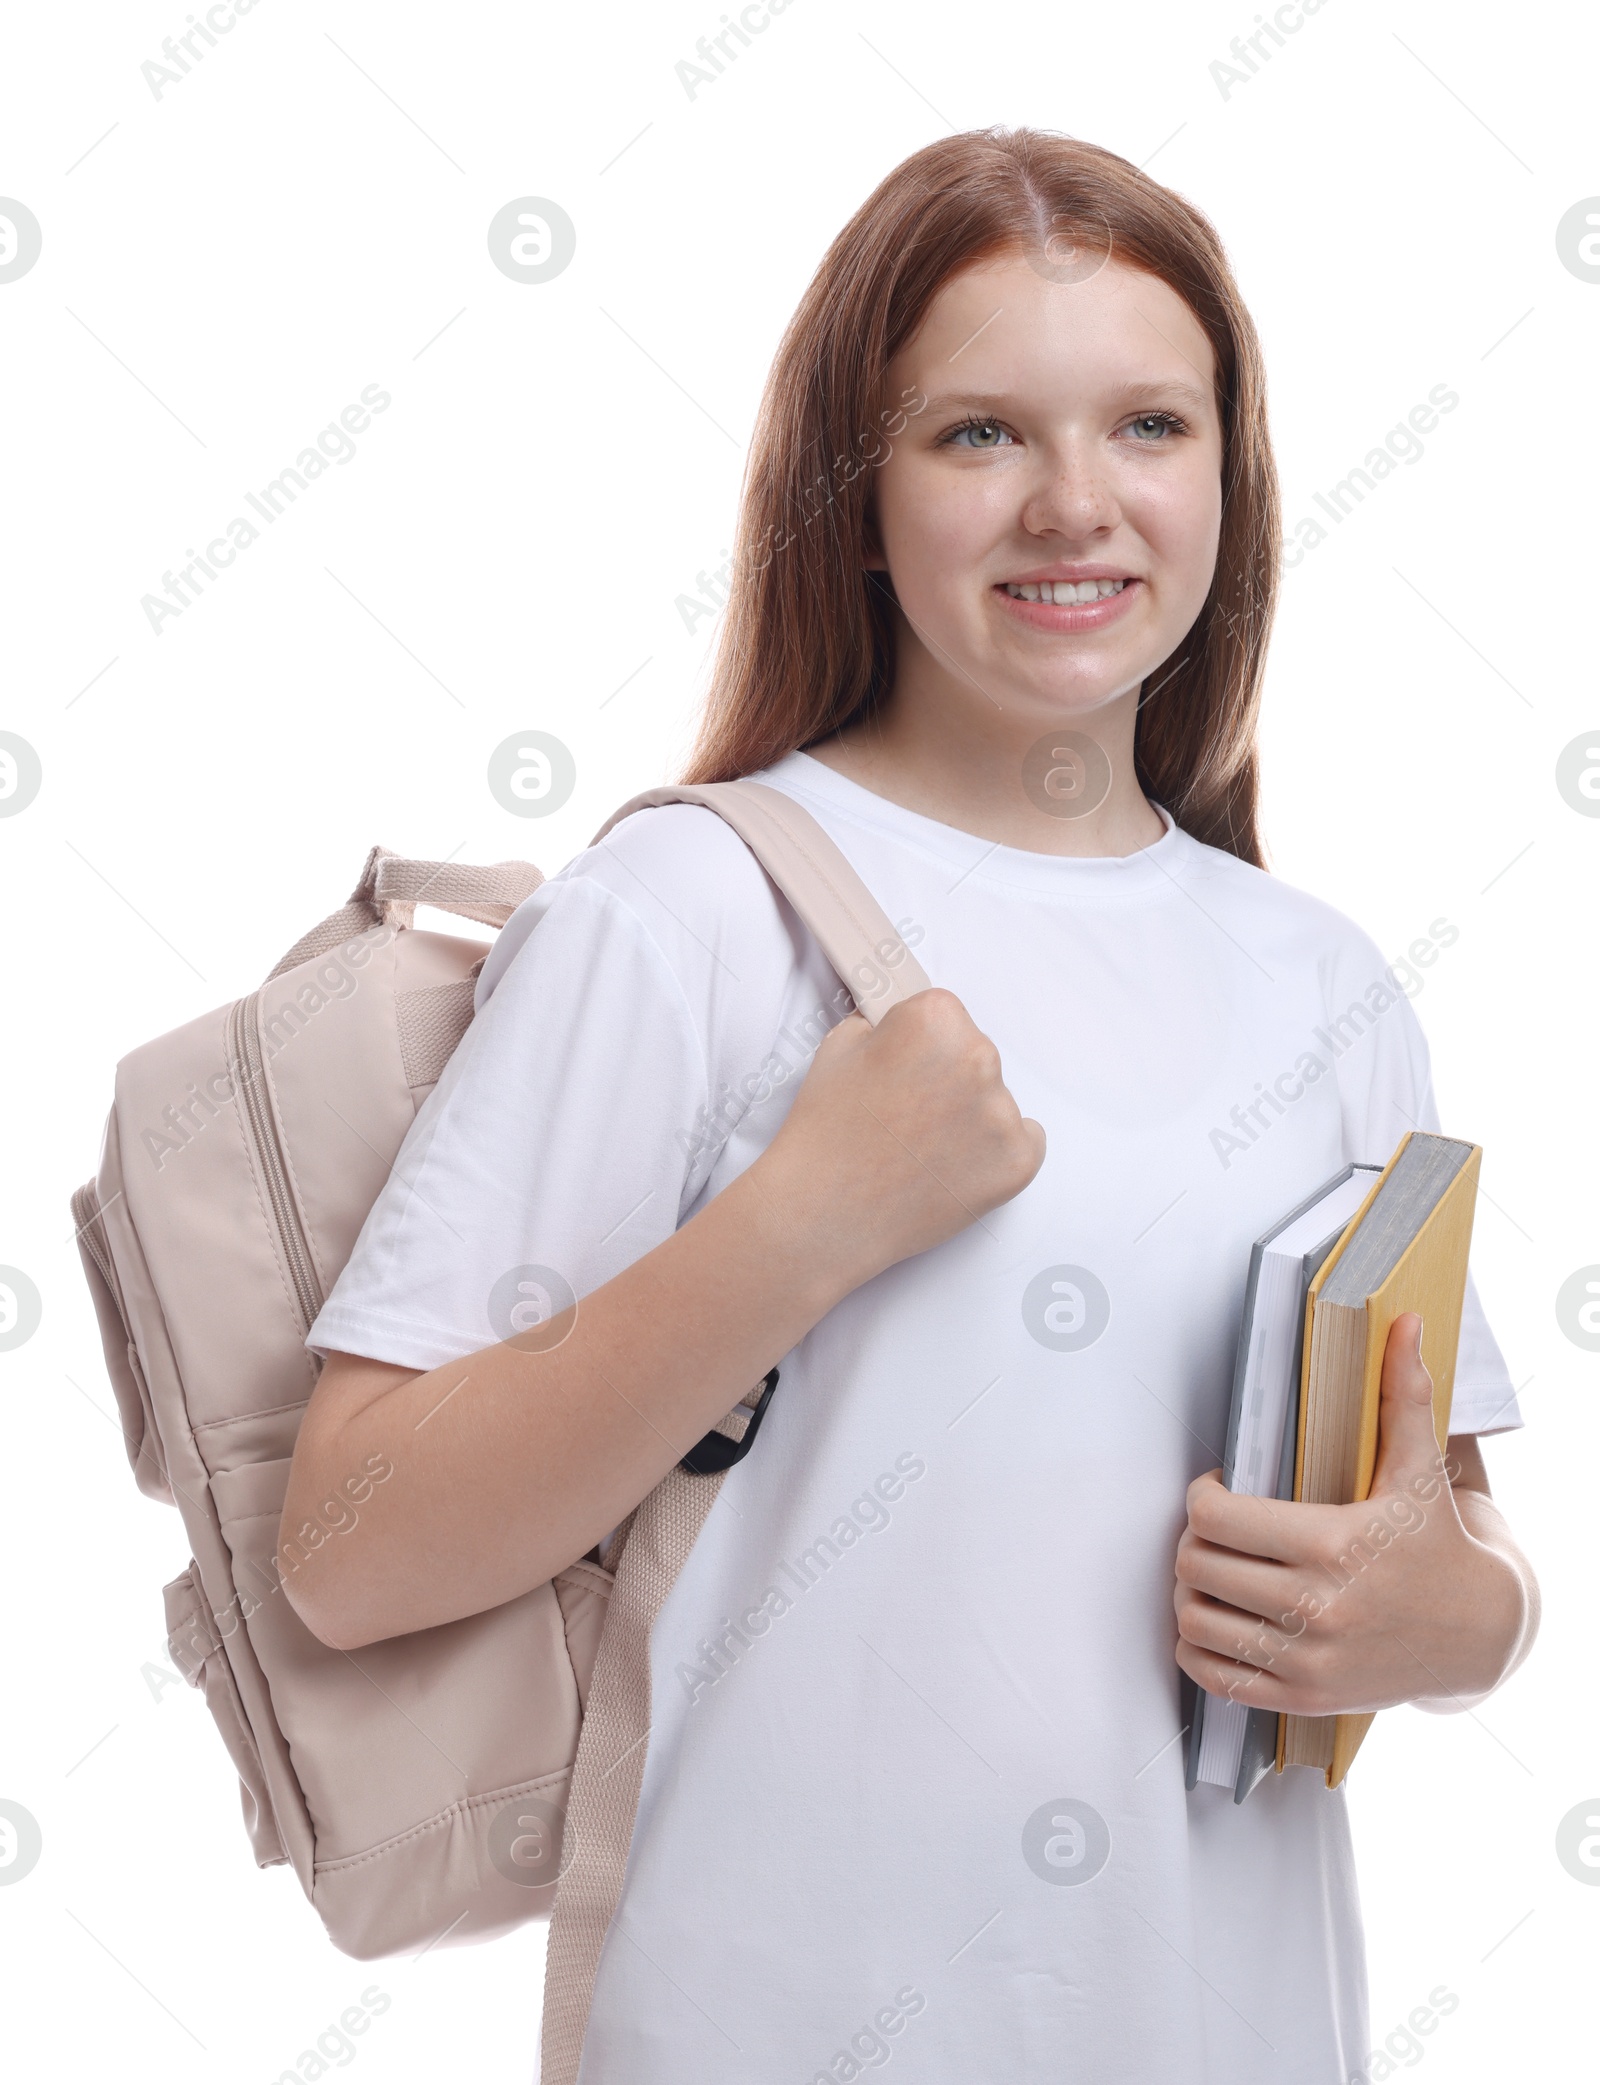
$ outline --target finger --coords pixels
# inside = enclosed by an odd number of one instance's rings
[[[1277,1667],[1290,1641],[1283,1632],[1262,1617],[1191,1592],[1182,1600],[1178,1614],[1179,1634],[1184,1641],[1239,1663],[1263,1669]]]
[[[1175,1654],[1179,1667],[1209,1693],[1227,1699],[1239,1700],[1248,1706],[1280,1711],[1287,1691],[1284,1682],[1270,1672],[1229,1659],[1180,1639]]]
[[[1443,1461],[1434,1425],[1431,1377],[1421,1355],[1422,1318],[1415,1312],[1405,1312],[1394,1320],[1387,1333],[1381,1379],[1378,1452],[1371,1488],[1373,1494],[1409,1490],[1416,1480],[1439,1475]]]
[[[1299,1565],[1310,1562],[1323,1542],[1338,1531],[1331,1519],[1345,1509],[1307,1503],[1262,1499],[1226,1490],[1215,1471],[1191,1482],[1188,1494],[1189,1528],[1204,1541],[1252,1557]]]
[[[1242,1554],[1189,1534],[1180,1546],[1176,1574],[1181,1585],[1238,1609],[1272,1619],[1294,1634],[1304,1625],[1301,1619],[1281,1620],[1286,1615],[1293,1617],[1304,1587],[1302,1574],[1292,1566]]]

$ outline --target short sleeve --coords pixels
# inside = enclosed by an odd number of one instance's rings
[[[692,1126],[705,1115],[708,1076],[701,1040],[678,978],[637,914],[596,877],[563,875],[539,887],[502,930],[480,977],[475,1017],[410,1129],[349,1259],[305,1338],[313,1352],[349,1351],[424,1371],[482,1349],[594,1290],[674,1232],[692,1167]]]
[[[1327,1019],[1322,1038],[1336,1059],[1346,1154],[1353,1160],[1385,1163],[1408,1130],[1442,1133],[1432,1083],[1429,1046],[1404,986],[1416,973],[1388,967],[1374,943],[1360,935],[1327,964],[1323,978]],[[1451,1412],[1452,1434],[1479,1434],[1508,1430],[1524,1425],[1507,1367],[1485,1313],[1469,1266],[1464,1298]]]

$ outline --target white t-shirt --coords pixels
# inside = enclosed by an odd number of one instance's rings
[[[1130,858],[1066,859],[995,845],[895,805],[796,752],[764,772],[828,828],[936,982],[952,989],[999,1048],[1007,1086],[1049,1137],[1043,1170],[1016,1199],[851,1294],[788,1355],[756,1446],[733,1470],[653,1633],[653,1725],[625,1890],[600,1966],[580,2085],[845,2085],[888,2060],[923,2085],[1001,2078],[1327,2085],[1358,2070],[1368,2050],[1361,1932],[1344,1798],[1306,1768],[1267,1778],[1242,1807],[1208,1784],[1186,1795],[1172,1587],[1188,1481],[1220,1461],[1250,1242],[1350,1159],[1385,1161],[1408,1128],[1438,1129],[1423,1035],[1378,946],[1331,907],[1177,829]],[[811,938],[729,826],[700,806],[636,813],[521,904],[482,969],[475,1020],[427,1102],[307,1343],[427,1370],[504,1338],[518,1281],[587,1294],[666,1237],[754,1159],[779,1128],[817,1040],[851,1006]],[[1521,1424],[1501,1355],[1469,1287],[1451,1430],[1483,1433]]]

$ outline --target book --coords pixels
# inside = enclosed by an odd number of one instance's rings
[[[1233,1389],[1223,1461],[1224,1482],[1229,1490],[1260,1497],[1293,1498],[1305,1305],[1310,1283],[1365,1200],[1381,1169],[1375,1164],[1347,1164],[1252,1244],[1235,1359]],[[1276,1762],[1279,1716],[1239,1699],[1197,1690],[1186,1751],[1186,1786],[1202,1781],[1232,1789],[1239,1804]]]
[[[1294,1498],[1308,1502],[1342,1504],[1366,1499],[1377,1460],[1382,1369],[1388,1332],[1397,1316],[1416,1310],[1424,1320],[1420,1355],[1432,1378],[1434,1431],[1442,1454],[1446,1447],[1465,1282],[1482,1153],[1480,1145],[1415,1130],[1405,1136],[1355,1219],[1312,1281],[1308,1295]],[[1371,1713],[1332,1717],[1282,1716],[1277,1763],[1323,1767],[1330,1790],[1341,1782],[1373,1719]]]
[[[1397,1316],[1415,1310],[1423,1317],[1422,1357],[1433,1381],[1435,1435],[1445,1449],[1482,1147],[1416,1130],[1403,1138],[1385,1167],[1350,1166],[1285,1218],[1254,1247],[1236,1364],[1225,1475],[1231,1489],[1316,1503],[1350,1504],[1368,1497],[1377,1459],[1382,1367],[1389,1330]],[[1189,1738],[1188,1787],[1206,1779],[1224,1785],[1231,1766],[1236,1803],[1243,1800],[1270,1767],[1320,1767],[1331,1789],[1341,1782],[1372,1720],[1371,1714],[1331,1716],[1274,1715],[1197,1691]],[[1278,1410],[1284,1414],[1275,1485],[1265,1485]],[[1287,1334],[1285,1293],[1295,1289],[1296,1257],[1303,1301]],[[1331,1241],[1329,1235],[1358,1187],[1366,1189]],[[1284,1387],[1284,1354],[1291,1338],[1296,1348]]]

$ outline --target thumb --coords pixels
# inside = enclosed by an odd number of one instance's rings
[[[1378,1451],[1371,1489],[1373,1494],[1408,1489],[1410,1481],[1425,1475],[1438,1479],[1443,1464],[1433,1421],[1432,1379],[1421,1357],[1422,1317],[1414,1311],[1399,1315],[1389,1327],[1382,1369]]]

